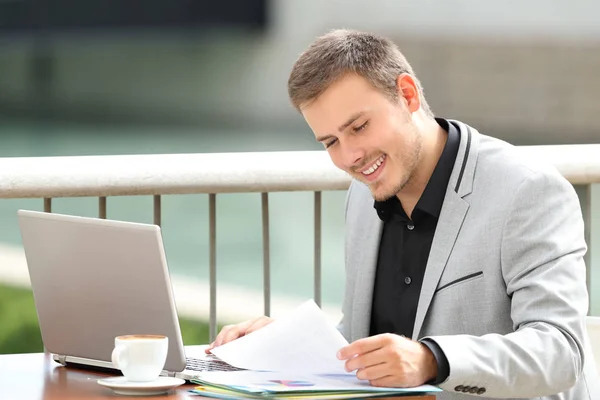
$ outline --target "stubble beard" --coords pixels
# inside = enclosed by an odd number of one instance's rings
[[[406,172],[396,184],[390,189],[378,193],[378,187],[386,183],[382,182],[375,182],[372,184],[367,184],[371,192],[374,199],[379,202],[386,201],[399,193],[408,185],[412,182],[419,163],[421,148],[421,140],[417,140],[410,158],[410,163],[404,167]],[[389,165],[385,167],[389,169]]]
[[[406,178],[405,178],[390,190],[386,190],[382,192],[378,192],[378,188],[373,186],[381,186],[383,183],[376,183],[368,186],[370,190],[375,201],[381,202],[385,201],[395,196],[409,183],[411,179],[413,174],[412,173]]]

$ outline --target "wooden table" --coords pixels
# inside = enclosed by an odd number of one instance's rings
[[[53,361],[50,356],[42,353],[33,354],[0,355],[0,400],[18,400],[22,399],[33,400],[42,399],[46,400],[55,399],[67,400],[74,399],[132,399],[136,400],[151,399],[192,399],[199,400],[207,398],[188,393],[195,385],[189,384],[183,385],[165,395],[142,397],[123,396],[115,395],[110,389],[100,386],[96,381],[100,378],[108,376],[107,374],[93,372],[71,368],[63,367]],[[400,397],[405,400],[435,400],[434,396]]]

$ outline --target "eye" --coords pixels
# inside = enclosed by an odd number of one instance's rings
[[[364,130],[367,126],[369,121],[367,121],[361,125],[357,127],[352,128],[352,129],[354,132],[358,132]]]
[[[325,144],[325,148],[329,148],[330,147],[336,143],[337,143],[338,140],[336,139],[332,139],[332,140],[326,143]]]

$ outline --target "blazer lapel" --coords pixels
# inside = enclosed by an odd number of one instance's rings
[[[463,197],[472,192],[472,182],[476,163],[478,146],[478,137],[475,130],[460,122],[454,121],[460,127],[461,141],[457,157],[449,183],[432,244],[425,272],[419,299],[413,332],[413,339],[418,339],[426,315],[438,284],[461,228],[470,205]]]
[[[432,244],[422,284],[413,331],[413,339],[417,340],[426,314],[455,242],[461,228],[469,207],[468,203],[455,193],[453,192],[447,194]]]

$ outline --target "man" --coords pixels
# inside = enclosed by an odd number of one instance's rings
[[[317,39],[298,59],[290,75],[288,88],[292,103],[304,117],[318,140],[325,146],[334,164],[354,177],[348,193],[346,208],[346,287],[341,330],[351,343],[337,354],[349,371],[356,370],[358,377],[379,386],[414,386],[430,382],[445,390],[438,399],[464,399],[473,394],[482,398],[518,398],[587,400],[600,399],[600,389],[584,326],[588,302],[585,280],[583,223],[578,199],[571,185],[554,168],[532,161],[513,146],[482,134],[464,123],[433,117],[414,72],[396,46],[386,38],[362,32],[337,30]],[[217,346],[249,333],[272,321],[264,317],[224,328],[211,346]]]

